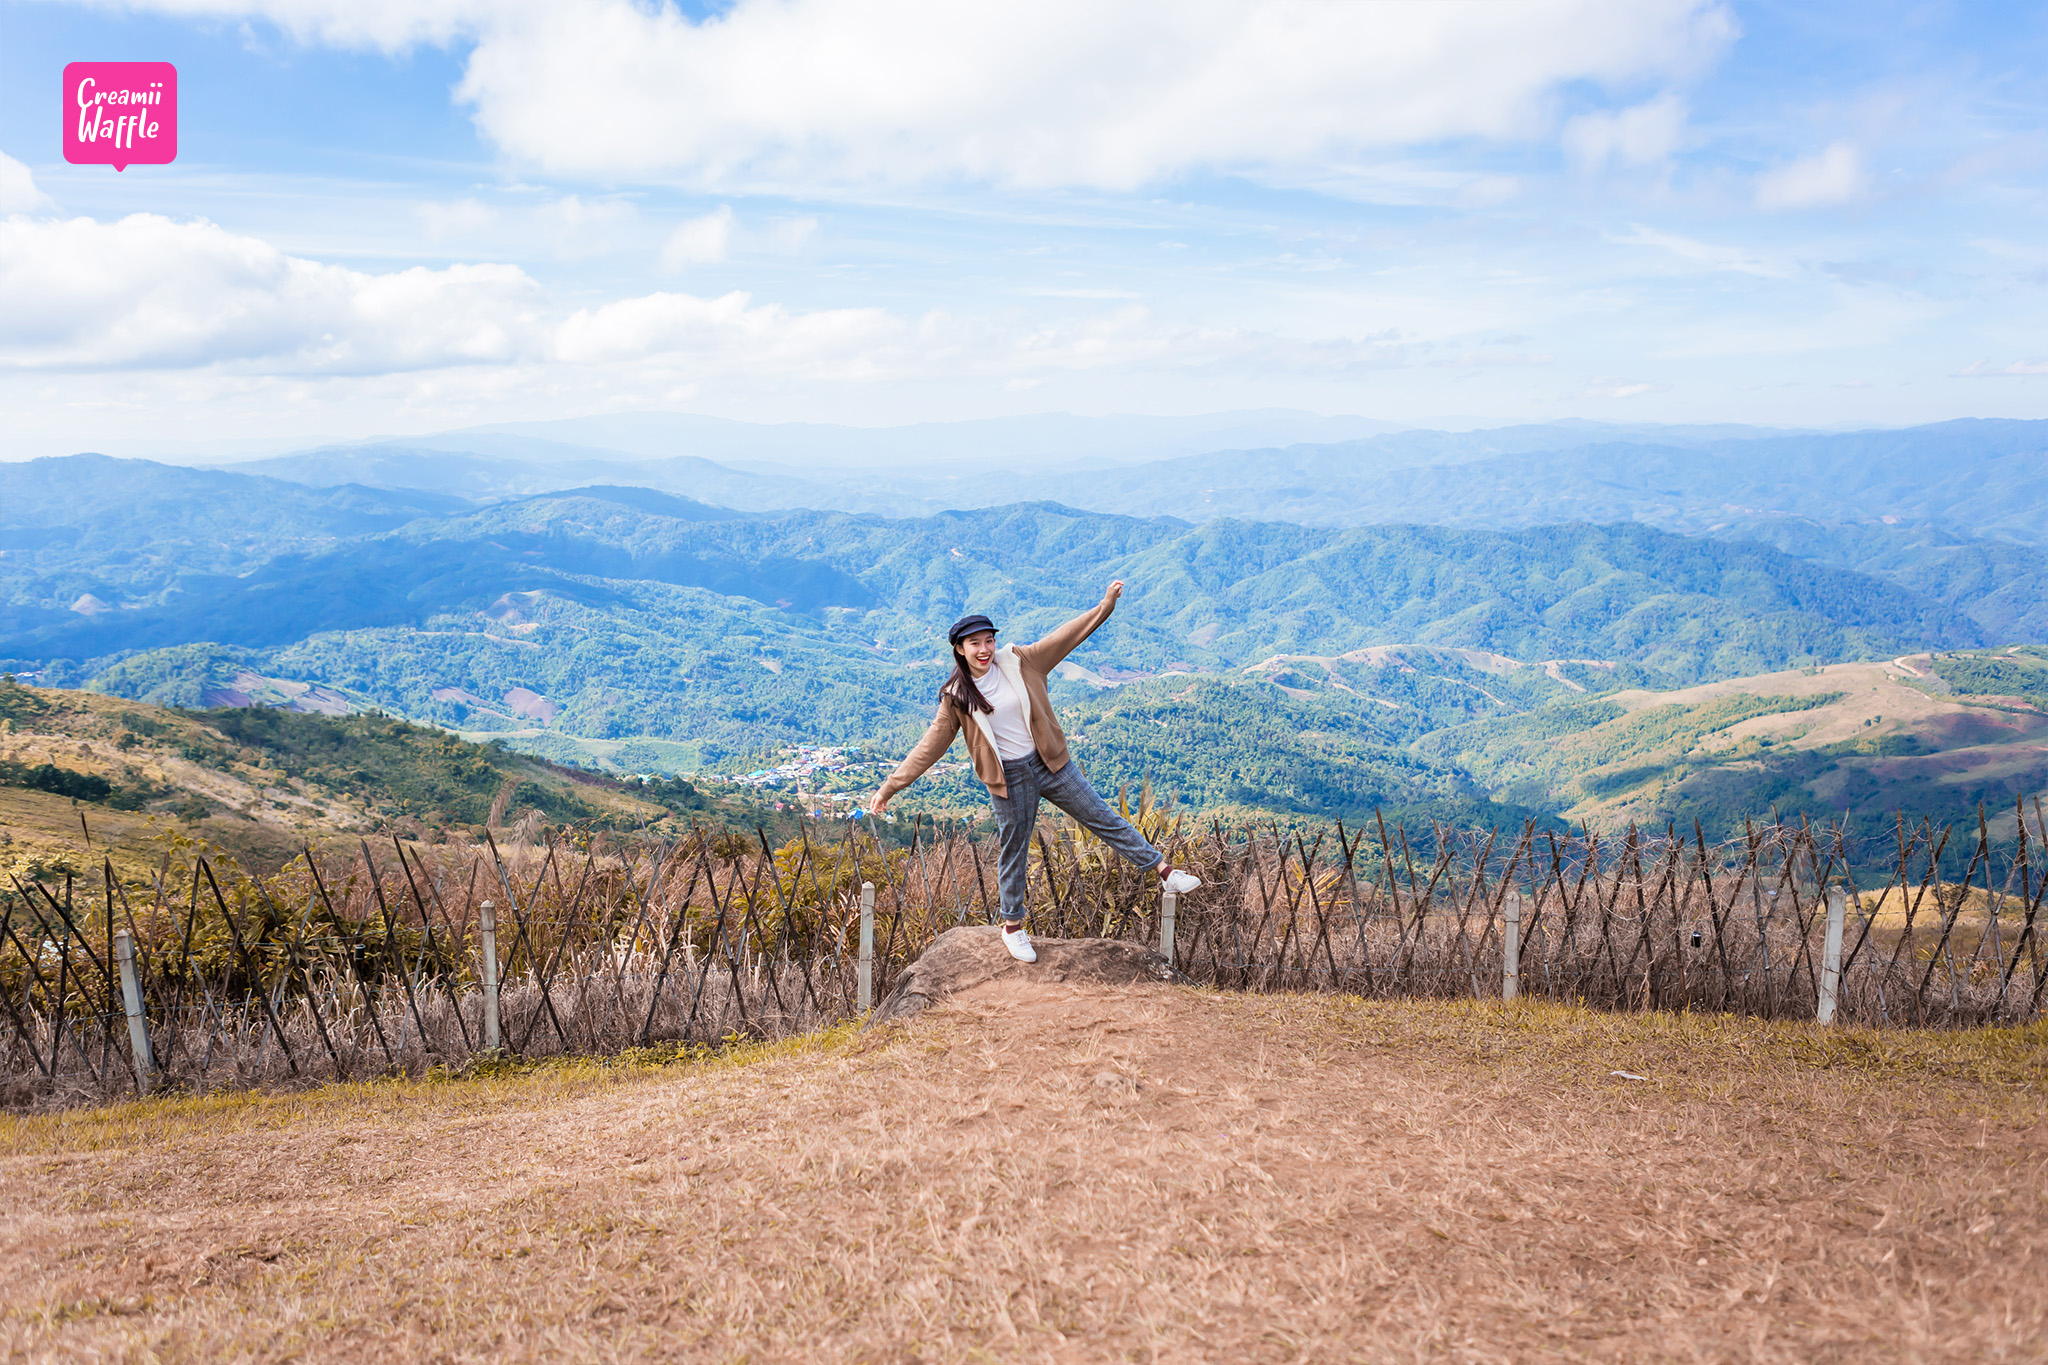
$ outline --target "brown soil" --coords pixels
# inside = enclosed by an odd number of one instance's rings
[[[837,1035],[740,1065],[561,1070],[455,1083],[348,1087],[302,1096],[188,1101],[0,1121],[0,1354],[7,1359],[1400,1360],[2041,1360],[2048,1348],[2048,1027],[1968,1035],[1838,1035],[1740,1020],[1596,1015],[1568,1009],[1218,995],[1171,987],[1081,988],[1002,978],[879,1036]]]

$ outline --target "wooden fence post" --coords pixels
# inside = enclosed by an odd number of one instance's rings
[[[1846,912],[1846,891],[1840,887],[1830,887],[1826,893],[1827,915],[1816,1019],[1820,1026],[1832,1026],[1836,1015],[1841,972],[1842,949]]]
[[[1523,901],[1520,891],[1511,891],[1505,896],[1504,907],[1502,997],[1505,1003],[1518,999],[1519,989],[1522,921],[1523,917]]]
[[[115,934],[115,947],[123,1001],[139,1094],[147,1095],[150,1090],[154,1065],[153,1052],[145,1019],[133,940],[128,930],[124,929]]]
[[[485,900],[479,905],[479,917],[483,1004],[483,1030],[485,1051],[497,1053],[502,1045],[499,986],[499,967],[497,951],[495,910],[493,901]]]
[[[858,965],[857,972],[858,1010],[864,1015],[874,1007],[873,990],[874,916],[876,889],[873,883],[864,881],[861,888]]]
[[[1162,895],[1160,930],[1160,953],[1171,966],[1175,963],[1175,940],[1178,893],[1167,889]]]

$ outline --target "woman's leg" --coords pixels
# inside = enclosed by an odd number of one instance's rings
[[[997,825],[999,849],[998,884],[1002,919],[1012,926],[1023,922],[1028,906],[1028,858],[1035,825],[1040,793],[1037,771],[1029,761],[1004,765],[1007,793],[1002,796],[990,795]]]
[[[1088,780],[1078,761],[1069,761],[1060,771],[1047,776],[1041,789],[1042,796],[1073,817],[1129,861],[1150,868],[1159,868],[1167,860],[1122,814],[1108,805]]]

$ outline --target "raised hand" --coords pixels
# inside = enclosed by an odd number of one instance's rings
[[[1113,603],[1119,599],[1125,585],[1121,579],[1110,582],[1106,591],[1106,600]]]

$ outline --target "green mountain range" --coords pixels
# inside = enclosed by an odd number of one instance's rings
[[[967,610],[988,611],[1011,637],[1029,637],[1095,602],[1111,577],[1130,584],[1119,613],[1071,659],[1058,691],[1099,782],[1157,779],[1187,803],[1306,815],[1392,806],[1488,819],[1592,807],[1615,780],[1584,765],[1516,766],[1501,749],[1613,725],[1602,695],[1663,693],[1739,677],[1929,652],[1979,651],[2031,638],[2048,605],[2034,546],[1901,522],[1867,534],[1781,512],[1743,510],[1755,539],[1684,534],[1637,521],[1543,525],[1342,525],[1347,486],[1333,481],[1315,522],[1113,514],[1040,501],[914,516],[810,510],[741,512],[656,489],[611,483],[480,504],[433,490],[311,486],[274,477],[81,456],[0,468],[0,669],[174,706],[273,704],[309,711],[376,708],[564,760],[629,771],[682,772],[753,765],[778,746],[834,741],[899,752],[927,719],[945,666],[944,625]],[[1469,488],[1462,502],[1438,485],[1440,521],[1473,520],[1472,507],[1521,486],[1505,463],[1594,458],[1535,427],[1492,436],[1505,455],[1431,432],[1367,438]],[[1734,461],[1761,472],[1776,436],[1712,434],[1672,451],[1669,472]],[[1978,452],[1993,465],[2031,440],[2031,424],[1999,424]],[[2025,460],[1978,499],[2032,497]],[[1893,458],[1869,445],[1829,465],[1858,509],[1842,460]],[[1242,469],[1239,492],[1275,477],[1270,459]],[[1632,488],[1651,475],[1632,465],[1610,482]],[[1647,768],[1671,745],[1636,754]]]
[[[1355,420],[1282,413],[1222,414],[1206,420],[1040,418],[874,430],[723,423],[675,414],[642,414],[489,428],[282,456],[243,468],[321,488],[350,483],[475,499],[523,496],[600,483],[656,488],[749,512],[826,507],[904,517],[1046,499],[1084,510],[1202,522],[1223,518],[1318,525],[1424,524],[1500,530],[1559,523],[1631,521],[1690,534],[1759,541],[1801,558],[1872,573],[1957,607],[1997,639],[2048,639],[2048,421],[1961,420],[1899,430],[1802,433],[1727,425],[1682,427],[1564,422],[1469,431],[1389,430]]]

